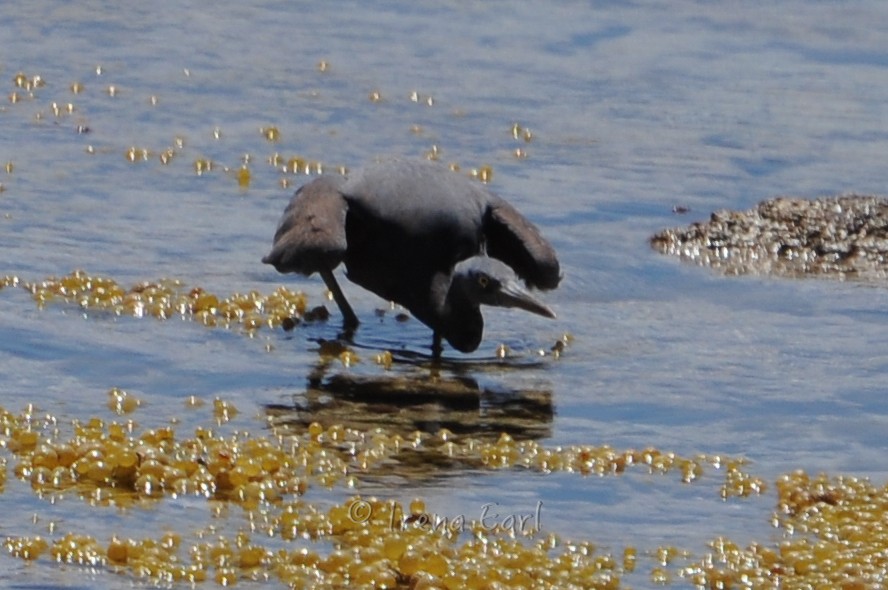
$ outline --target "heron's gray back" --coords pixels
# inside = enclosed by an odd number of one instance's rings
[[[418,236],[433,234],[444,228],[462,233],[480,234],[483,214],[489,194],[475,182],[454,172],[439,164],[423,160],[392,159],[379,162],[357,171],[349,176],[341,190],[350,203],[357,203],[367,213],[396,225],[404,232]]]

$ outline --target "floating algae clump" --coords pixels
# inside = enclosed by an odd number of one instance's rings
[[[709,221],[694,223],[687,228],[667,229],[653,236],[650,241],[653,248],[663,253],[674,255],[695,263],[716,268],[727,274],[757,274],[796,277],[816,276],[881,280],[888,278],[888,199],[874,196],[845,195],[810,200],[806,199],[782,197],[761,202],[757,207],[746,212],[720,211],[712,214]]]
[[[717,538],[710,544],[711,552],[697,563],[679,570],[681,575],[698,588],[826,588],[865,589],[883,587],[888,570],[888,486],[877,487],[867,480],[849,477],[810,476],[801,470],[780,477],[777,482],[777,509],[772,523],[784,532],[784,539],[773,544],[753,543],[744,548],[725,538]]]
[[[246,294],[235,293],[226,298],[221,298],[198,287],[188,288],[180,280],[166,279],[153,282],[141,282],[126,290],[111,278],[93,276],[79,270],[60,278],[50,278],[38,283],[29,283],[23,285],[32,295],[40,307],[53,303],[74,304],[87,311],[100,311],[120,316],[147,317],[166,319],[177,316],[207,325],[229,328],[239,326],[249,335],[263,327],[273,328],[298,322],[306,313],[307,301],[304,294],[280,287],[267,296],[253,290]]]
[[[705,465],[726,469],[727,475],[721,496],[744,496],[761,492],[765,486],[759,479],[745,475],[756,483],[740,485],[734,480],[744,460],[704,455],[688,458],[653,448],[619,451],[607,446],[578,445],[547,447],[533,440],[516,440],[506,433],[491,441],[456,435],[444,429],[433,435],[417,431],[406,436],[379,428],[363,431],[336,424],[325,427],[315,421],[301,431],[275,426],[275,420],[269,416],[270,433],[252,435],[244,430],[225,437],[212,427],[197,427],[192,434],[183,436],[172,426],[141,430],[135,421],[108,422],[96,417],[71,423],[71,436],[63,438],[53,418],[45,425],[36,423],[32,414],[18,416],[0,409],[0,445],[13,453],[18,461],[13,472],[41,495],[73,490],[90,503],[130,505],[138,500],[157,499],[166,496],[198,496],[250,505],[279,502],[286,495],[303,493],[311,481],[328,487],[341,482],[353,488],[363,476],[418,474],[418,462],[430,473],[442,469],[439,457],[455,458],[455,464],[490,470],[516,469],[547,473],[555,471],[599,476],[619,475],[633,466],[650,474],[677,473],[685,484],[703,475]],[[220,425],[238,414],[232,404],[216,399],[211,412]],[[112,398],[122,392],[115,387],[108,393]]]
[[[9,555],[31,561],[45,558],[58,563],[78,564],[162,583],[181,581],[231,585],[240,580],[277,580],[300,587],[461,588],[483,587],[620,588],[621,561],[587,543],[570,543],[542,530],[538,504],[536,515],[454,515],[442,517],[429,512],[421,498],[408,503],[357,496],[323,507],[302,499],[310,486],[358,488],[362,477],[411,477],[399,467],[402,462],[412,468],[416,457],[450,455],[475,468],[573,472],[584,475],[617,476],[633,466],[651,474],[679,473],[686,482],[703,473],[703,464],[719,467],[732,461],[722,457],[685,458],[653,448],[617,451],[607,446],[580,445],[548,448],[534,441],[522,441],[505,434],[487,441],[448,432],[399,434],[376,428],[364,431],[333,424],[326,427],[314,422],[301,430],[277,426],[272,418],[255,434],[241,429],[224,435],[225,419],[239,416],[231,404],[218,400],[205,410],[218,426],[199,426],[190,433],[180,434],[174,426],[142,429],[133,420],[108,422],[94,416],[68,425],[31,407],[19,415],[0,409],[0,447],[16,461],[11,473],[40,496],[58,503],[73,495],[95,509],[111,505],[131,511],[179,498],[209,501],[218,522],[198,534],[185,530],[147,532],[147,538],[132,538],[118,532],[104,540],[80,531],[6,537],[4,544]],[[225,529],[221,521],[228,505],[240,507],[249,518],[254,536]],[[433,460],[419,460],[431,471],[448,470]],[[126,392],[112,387],[107,396],[116,400]],[[137,405],[131,415],[145,411]]]
[[[214,422],[183,436],[173,427],[141,429],[133,422],[106,422],[96,416],[66,424],[29,406],[20,415],[0,409],[0,458],[14,461],[10,476],[56,504],[79,496],[93,511],[110,504],[123,509],[121,515],[137,520],[141,511],[184,496],[211,506],[211,525],[190,531],[187,519],[170,530],[111,531],[101,535],[88,534],[72,515],[60,526],[82,527],[63,532],[58,523],[35,534],[7,534],[1,543],[9,556],[36,563],[78,565],[154,584],[191,583],[230,586],[242,581],[318,589],[352,587],[413,589],[512,588],[622,588],[625,576],[641,574],[658,585],[706,588],[875,588],[888,573],[888,486],[878,487],[863,479],[791,472],[776,481],[775,538],[742,546],[725,537],[716,537],[702,555],[673,545],[641,550],[634,546],[604,550],[589,542],[573,542],[544,529],[538,513],[485,519],[484,514],[437,516],[420,497],[407,502],[362,495],[308,502],[309,487],[342,484],[354,494],[366,474],[372,481],[385,474],[402,479],[397,463],[406,456],[448,453],[464,457],[473,469],[561,471],[617,477],[634,465],[654,475],[677,471],[687,483],[689,471],[701,476],[704,464],[727,472],[726,486],[763,488],[761,481],[742,472],[743,460],[713,455],[687,458],[653,448],[617,451],[606,446],[549,447],[505,435],[484,441],[443,431],[402,436],[378,428],[365,431],[313,422],[300,431],[278,428],[271,422],[251,433],[241,428],[223,435],[225,423],[214,410],[223,401],[203,409]],[[246,521],[234,519],[227,506],[238,507]]]

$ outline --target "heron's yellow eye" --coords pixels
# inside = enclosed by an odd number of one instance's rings
[[[477,280],[478,280],[478,283],[481,288],[487,288],[487,287],[489,283],[489,279],[488,277],[484,275],[480,275]]]

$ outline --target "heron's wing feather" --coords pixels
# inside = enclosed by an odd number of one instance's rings
[[[271,252],[262,261],[273,266],[280,272],[295,272],[307,275],[326,269],[332,269],[339,265],[345,254],[347,246],[345,220],[348,206],[339,189],[343,181],[341,177],[325,176],[308,183],[299,189],[285,210],[275,234]]]
[[[541,289],[555,289],[561,280],[560,267],[555,250],[535,226],[506,201],[498,197],[492,195],[488,205],[484,226],[487,254],[506,263],[529,285]]]

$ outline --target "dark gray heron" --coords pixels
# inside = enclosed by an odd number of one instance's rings
[[[344,262],[348,279],[389,301],[396,301],[433,330],[433,356],[440,357],[442,338],[461,353],[478,349],[484,328],[480,305],[518,308],[553,319],[556,314],[531,294],[521,281],[529,287],[552,290],[560,283],[560,266],[555,252],[536,227],[507,202],[484,188],[477,182],[428,160],[388,160],[370,165],[347,176],[324,175],[300,187],[285,210],[274,237],[272,251],[262,260],[283,273],[320,274],[342,313],[346,330],[353,330],[360,323],[333,276],[333,269]]]

